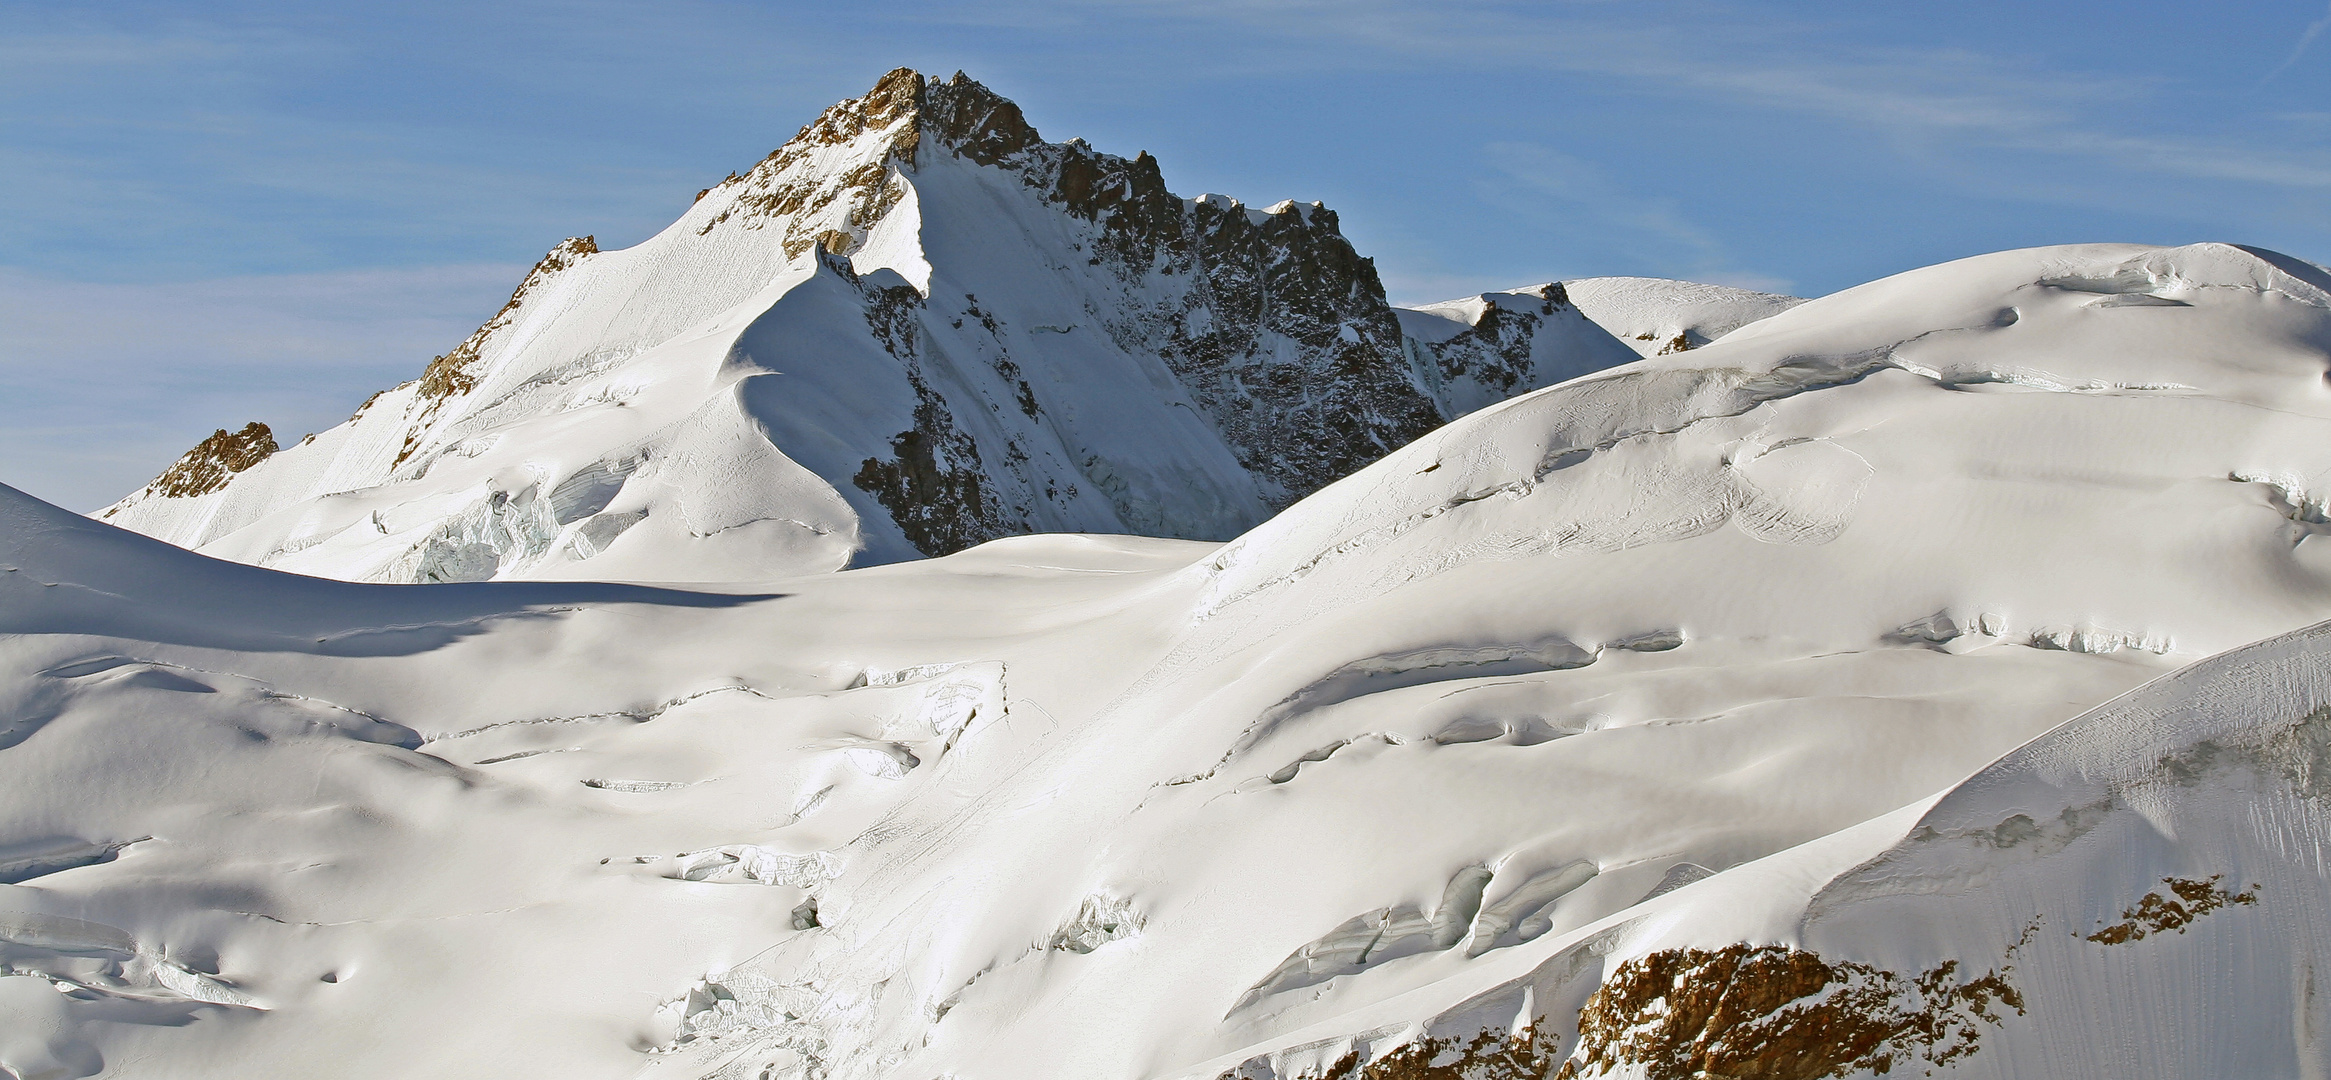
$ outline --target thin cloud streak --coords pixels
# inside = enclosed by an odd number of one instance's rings
[[[1637,263],[1636,271],[1650,274],[1667,267],[1688,266],[1694,279],[1731,283],[1752,279],[1762,291],[1785,291],[1791,283],[1781,278],[1740,269],[1732,252],[1712,231],[1690,220],[1673,198],[1643,194],[1639,186],[1614,177],[1597,164],[1534,143],[1500,142],[1484,148],[1492,174],[1475,185],[1483,200],[1521,218],[1535,220],[1558,235],[1572,222],[1592,218],[1598,227],[1620,226],[1632,239],[1631,250],[1615,257]]]
[[[1284,35],[1330,36],[1427,67],[1543,68],[1605,78],[1720,105],[1751,104],[1822,116],[1914,142],[1952,141],[1991,148],[2105,159],[2117,165],[2312,191],[2331,190],[2331,156],[2286,150],[2132,134],[2093,114],[2159,93],[2161,81],[2089,72],[2058,73],[2018,66],[1962,50],[1855,46],[1866,59],[1848,64],[1826,59],[1815,29],[1764,19],[1751,26],[1723,19],[1721,9],[1686,4],[1695,16],[1611,22],[1597,6],[1580,15],[1543,16],[1544,8],[1423,9],[1411,4],[1328,4],[1305,0],[1170,5],[1194,18],[1229,21]],[[2329,14],[2306,32],[2287,67],[2331,22]]]
[[[2316,39],[2331,27],[2331,7],[2327,7],[2325,15],[2306,27],[2288,55],[2282,62],[2261,77],[2260,82],[2262,86],[2295,65]]]

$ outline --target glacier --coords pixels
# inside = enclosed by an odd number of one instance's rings
[[[880,500],[834,485],[752,391],[705,393],[727,370],[779,397],[787,362],[714,334],[555,388],[489,364],[475,393],[584,394],[614,420],[535,411],[510,429],[386,425],[362,436],[388,458],[417,430],[412,506],[366,489],[281,509],[325,550],[343,519],[443,539],[449,559],[570,542],[599,515],[644,514],[591,548],[610,561],[667,526],[670,557],[753,571],[733,580],[352,582],[216,557],[0,491],[0,1063],[18,1075],[880,1078],[1483,1077],[2321,1075],[2327,1064],[2322,959],[2331,550],[2321,506],[2331,471],[2331,271],[2270,251],[2204,244],[2064,246],[1979,255],[1776,309],[1692,344],[1689,318],[1634,324],[1687,340],[1461,412],[1222,540],[1064,532],[990,538],[953,553],[836,571]],[[795,286],[745,318],[865,320],[869,296],[921,294],[913,274],[814,247]],[[561,424],[623,424],[668,393],[676,402],[591,450],[475,513],[429,477],[487,476]],[[1392,320],[1498,326],[1551,300],[1530,288]],[[826,554],[790,564],[720,563],[722,537]],[[293,447],[236,474],[221,493],[299,463]],[[1224,448],[1223,484],[1263,483]]]

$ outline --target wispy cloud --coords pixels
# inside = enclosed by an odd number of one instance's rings
[[[2005,52],[1995,56],[1958,48],[1911,47],[1864,39],[1846,40],[1819,24],[1692,0],[1653,4],[1417,3],[1386,0],[1157,0],[1125,6],[1230,24],[1276,39],[1339,40],[1345,50],[1319,50],[1280,63],[1360,66],[1351,49],[1365,50],[1368,62],[1442,70],[1536,70],[1591,76],[1636,90],[1725,107],[1750,106],[1824,117],[1908,143],[1965,145],[2102,160],[2119,167],[2312,191],[2331,190],[2331,155],[2291,145],[2183,138],[2127,122],[2148,112],[2135,106],[2165,92],[2169,79],[2117,71],[2057,69]],[[2307,29],[2280,70],[2292,64],[2331,24],[2330,13]],[[1272,50],[1259,48],[1255,59],[1266,62]]]
[[[1493,175],[1477,184],[1477,190],[1492,203],[1530,217],[1557,217],[1589,214],[1624,224],[1637,237],[1688,253],[1699,262],[1720,261],[1727,256],[1721,243],[1710,233],[1687,220],[1673,199],[1642,195],[1637,189],[1613,179],[1602,166],[1540,145],[1502,141],[1485,148]]]
[[[1733,254],[1714,232],[1692,220],[1675,198],[1645,193],[1644,187],[1616,177],[1604,166],[1535,143],[1499,142],[1484,148],[1490,172],[1474,186],[1484,201],[1522,219],[1535,221],[1558,241],[1573,232],[1572,243],[1584,246],[1595,233],[1606,243],[1614,230],[1630,249],[1604,256],[1614,264],[1642,272],[1683,272],[1704,280],[1751,281],[1767,291],[1785,291],[1789,281],[1740,269]]]
[[[2331,29],[2331,8],[2327,8],[2325,15],[2306,27],[2284,60],[2260,78],[2261,85],[2275,78],[2297,63],[2310,47],[2327,29]]]

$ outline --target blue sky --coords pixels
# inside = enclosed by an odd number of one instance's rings
[[[561,237],[591,233],[609,248],[639,241],[680,213],[696,190],[762,157],[829,102],[861,92],[889,67],[964,70],[1017,101],[1046,136],[1157,154],[1175,191],[1327,201],[1398,300],[1423,301],[1565,277],[1631,273],[1721,281],[1815,295],[1916,266],[2003,248],[2076,241],[2240,241],[2331,262],[2331,7],[2319,2],[1882,4],[1600,0],[1548,3],[729,3],[0,3],[0,481],[85,511],[137,486],[212,428],[263,419],[287,441],[342,420],[370,391],[408,378],[498,307],[527,265]]]

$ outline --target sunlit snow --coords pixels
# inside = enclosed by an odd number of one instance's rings
[[[712,194],[662,238],[561,270],[492,361],[458,423],[347,425],[258,465],[192,511],[135,499],[116,517],[204,549],[205,555],[0,490],[0,1060],[18,1076],[950,1078],[1313,1078],[1406,1054],[1454,1063],[1493,1049],[1560,1076],[2311,1076],[2327,1067],[2331,690],[2331,271],[2248,247],[2097,245],[2002,252],[1916,271],[1808,302],[1613,278],[1481,297],[1399,315],[1406,340],[1436,345],[1511,309],[1618,355],[1489,401],[1276,512],[1207,423],[1133,406],[1044,452],[1108,451],[1165,522],[1226,541],[1137,537],[1121,501],[930,560],[833,471],[912,420],[864,329],[868,288],[962,292],[960,250],[1044,221],[935,202],[1013,193],[965,162],[925,168],[911,191],[921,239],[877,229],[850,258],[734,242],[721,291],[649,270],[727,205]],[[1146,379],[1139,350],[1093,348],[1080,294],[1036,275],[981,280],[1029,380],[1100,409]],[[633,578],[379,584],[434,576],[383,567],[483,549],[476,566],[434,577]],[[413,430],[432,440],[425,468],[386,465]],[[1663,354],[1639,335],[1703,338]]]

